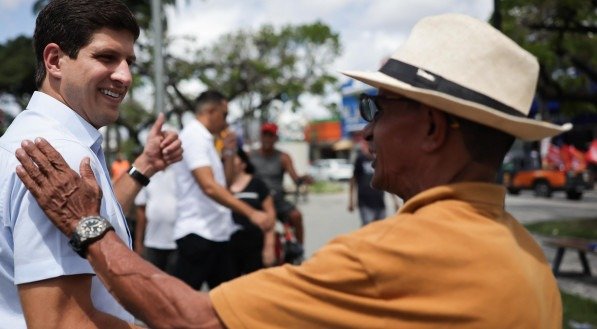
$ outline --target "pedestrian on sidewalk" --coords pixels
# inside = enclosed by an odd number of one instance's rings
[[[152,267],[127,249],[113,232],[107,232],[85,246],[86,255],[100,277],[123,304],[152,327],[275,328],[562,328],[562,306],[558,286],[540,247],[522,225],[504,209],[505,188],[494,181],[504,157],[516,138],[537,140],[571,130],[571,124],[560,126],[528,118],[540,67],[534,57],[487,23],[460,14],[445,14],[422,19],[416,24],[404,45],[376,72],[344,72],[349,76],[380,89],[377,96],[364,95],[360,102],[360,114],[368,123],[362,132],[375,158],[372,186],[400,196],[406,202],[395,215],[333,240],[300,266],[287,266],[262,270],[223,284],[209,293],[199,293]],[[23,166],[18,175],[37,198],[50,218],[67,236],[71,236],[81,217],[97,213],[97,190],[91,172],[84,166],[74,182],[79,190],[67,197],[60,187],[60,182],[71,176],[59,171],[65,166],[47,143],[27,144],[19,157]],[[49,197],[80,206],[67,213],[57,210]],[[38,156],[40,151],[50,157]]]
[[[371,187],[371,181],[374,174],[374,170],[372,165],[374,157],[369,151],[367,143],[361,143],[354,164],[354,169],[353,176],[350,180],[349,185],[349,197],[348,212],[354,211],[355,205],[355,191],[356,193],[356,206],[358,209],[361,221],[361,225],[364,226],[376,220],[382,219],[386,217],[386,206],[384,198],[384,191],[375,189]]]

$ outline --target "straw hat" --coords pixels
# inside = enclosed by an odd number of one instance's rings
[[[372,86],[407,97],[449,113],[502,131],[524,140],[536,140],[556,135],[571,129],[573,124],[567,123],[561,126],[527,118],[535,91],[539,68],[536,58],[487,23],[461,14],[446,14],[422,19],[415,26],[405,44],[376,72],[345,71],[341,73]]]

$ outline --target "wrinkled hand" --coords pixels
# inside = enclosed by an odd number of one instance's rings
[[[261,230],[265,232],[273,227],[275,223],[275,220],[269,216],[266,212],[260,211],[255,211],[251,214],[250,218],[251,222],[252,222],[256,225],[261,228]]]
[[[151,176],[156,172],[160,171],[172,164],[181,160],[183,152],[182,145],[177,133],[172,131],[162,131],[162,127],[165,121],[165,115],[161,112],[150,131],[143,152],[135,162],[139,169],[147,176]],[[145,163],[148,167],[144,166],[143,164],[139,165],[138,161]]]
[[[21,147],[14,152],[21,165],[17,166],[16,171],[18,176],[37,201],[40,207],[58,229],[66,235],[70,237],[76,225],[81,218],[94,215],[99,215],[102,192],[98,185],[90,165],[90,159],[86,156],[80,163],[80,176],[70,168],[63,158],[47,141],[41,138],[36,138],[35,143],[26,140],[21,143]]]

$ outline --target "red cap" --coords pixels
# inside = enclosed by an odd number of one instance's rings
[[[261,127],[261,133],[269,133],[275,135],[277,135],[278,127],[275,123],[267,122],[268,123],[264,123]]]

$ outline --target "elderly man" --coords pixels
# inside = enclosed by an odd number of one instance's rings
[[[562,310],[557,285],[541,249],[523,227],[504,209],[505,189],[493,183],[502,159],[516,137],[531,141],[569,130],[571,125],[559,126],[527,118],[538,75],[538,64],[532,56],[488,24],[463,15],[448,14],[423,19],[416,25],[407,41],[378,72],[345,72],[350,76],[381,89],[377,97],[363,96],[360,106],[361,114],[369,123],[363,132],[375,157],[372,185],[402,197],[406,202],[397,214],[332,241],[301,266],[287,266],[265,270],[228,282],[207,294],[197,292],[145,263],[126,248],[113,232],[101,232],[85,246],[88,259],[100,277],[124,306],[153,327],[176,327],[283,328],[561,328]],[[97,213],[97,199],[91,192],[97,189],[90,171],[83,165],[80,179],[68,182],[59,171],[65,166],[43,140],[18,152],[23,167],[18,168],[19,176],[39,200],[54,223],[69,237],[77,230],[80,217]],[[73,211],[60,213],[48,203],[49,196],[62,201],[61,185],[76,186],[87,193],[74,193],[67,201]],[[41,168],[33,165],[25,150]]]

